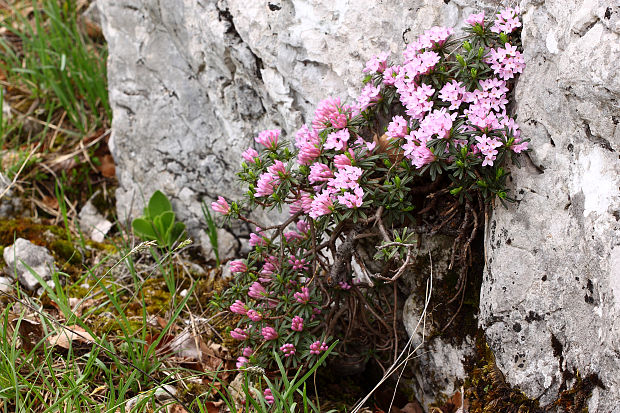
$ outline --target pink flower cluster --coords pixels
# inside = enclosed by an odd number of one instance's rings
[[[294,355],[295,355],[296,351],[295,347],[293,344],[287,343],[280,347],[280,349],[284,354],[285,357],[290,357]]]
[[[320,354],[320,353],[325,351],[329,349],[326,343],[324,342],[318,341],[314,341],[310,346],[310,353],[316,355]]]
[[[525,63],[522,54],[517,50],[516,46],[512,46],[506,42],[504,48],[492,49],[491,48],[489,57],[487,59],[487,63],[489,63],[495,74],[505,80],[512,79],[516,73],[521,73],[525,67]]]
[[[521,23],[519,19],[520,10],[518,6],[514,8],[508,8],[502,11],[496,15],[496,19],[493,26],[491,27],[491,31],[495,33],[502,33],[509,34],[516,30],[517,28],[521,27]]]
[[[498,77],[479,81],[479,86],[471,91],[461,81],[450,79],[437,91],[435,85],[425,83],[424,76],[433,72],[442,59],[438,52],[446,43],[453,33],[452,28],[433,27],[420,36],[417,41],[408,45],[403,55],[404,60],[402,66],[388,66],[382,69],[385,76],[390,75],[388,84],[393,84],[406,111],[407,117],[395,115],[387,128],[387,136],[392,139],[403,139],[402,149],[404,155],[417,168],[421,168],[435,161],[440,154],[428,148],[429,142],[434,139],[451,139],[452,134],[478,131],[485,133],[492,130],[503,130],[507,128],[515,139],[508,148],[518,154],[527,148],[527,142],[522,142],[519,137],[518,126],[506,112],[508,86],[505,81],[511,79],[518,73],[522,73],[525,65],[523,57],[516,47],[507,43],[502,47],[490,49],[484,59]],[[477,140],[473,150],[483,158],[483,166],[492,166],[498,152],[497,148],[504,143],[494,138],[490,140],[485,136]],[[521,25],[518,17],[519,9],[505,9],[499,13],[492,30],[497,33],[509,34]],[[465,22],[471,25],[484,25],[484,12],[470,15]],[[459,118],[467,120],[455,132],[453,128]],[[461,147],[466,141],[454,139],[454,144]],[[327,213],[326,206],[318,212]],[[376,67],[369,62],[368,68]],[[437,97],[442,107],[438,107]],[[348,201],[343,198],[340,203]]]

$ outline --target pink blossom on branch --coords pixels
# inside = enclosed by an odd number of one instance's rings
[[[211,206],[214,211],[220,213],[224,215],[228,215],[231,211],[230,207],[226,200],[222,197],[218,195],[218,200],[213,202],[212,202]]]
[[[308,303],[310,299],[309,290],[307,287],[302,287],[300,292],[296,292],[294,295],[295,300],[299,303],[303,304],[307,304]]]
[[[387,60],[389,56],[389,52],[383,52],[379,54],[372,57],[366,64],[366,66],[363,70],[364,73],[383,73],[387,66]]]
[[[333,212],[334,206],[333,201],[331,197],[331,191],[327,190],[323,190],[320,194],[316,195],[315,199],[312,202],[311,206],[311,210],[309,214],[311,218],[316,219],[324,215],[330,214]]]
[[[293,356],[296,352],[295,346],[293,344],[287,343],[280,347],[280,350],[283,352],[285,357],[289,357]]]
[[[259,157],[259,155],[257,151],[252,148],[248,148],[247,150],[242,153],[242,156],[245,161],[252,164],[256,163],[256,161]]]
[[[248,296],[255,299],[259,300],[265,298],[269,295],[264,286],[263,286],[258,282],[255,281],[250,287],[248,292]]]
[[[229,308],[230,308],[231,312],[238,314],[243,315],[247,314],[247,310],[244,303],[240,300],[236,300]]]
[[[291,323],[291,328],[292,330],[300,332],[303,331],[303,325],[304,321],[302,317],[298,316],[294,316]]]
[[[234,260],[229,263],[229,266],[231,273],[242,273],[246,271],[247,271],[247,265],[241,260]]]
[[[266,130],[259,133],[258,137],[255,138],[255,141],[269,149],[274,149],[277,145],[278,141],[281,131],[277,129],[271,130]]]
[[[483,12],[476,14],[473,13],[468,16],[465,21],[468,25],[475,26],[476,24],[483,25],[484,23],[485,13],[483,10]]]
[[[310,346],[310,353],[316,355],[320,354],[320,353],[325,351],[329,349],[326,343],[324,342],[318,341],[314,341]]]
[[[256,186],[256,196],[262,197],[271,195],[275,190],[277,186],[277,182],[279,181],[278,177],[269,172],[265,172],[259,176]]]
[[[241,356],[237,358],[236,367],[238,369],[240,369],[244,367],[249,361],[249,359],[243,356]]]
[[[240,328],[236,328],[230,332],[230,335],[233,339],[242,341],[248,339],[249,335],[246,331]]]
[[[279,336],[275,329],[273,327],[267,326],[262,328],[261,333],[265,340],[269,341],[270,340],[274,340],[278,338]]]

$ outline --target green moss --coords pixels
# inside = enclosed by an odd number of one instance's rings
[[[465,396],[470,402],[469,413],[494,413],[498,412],[513,413],[541,413],[545,410],[540,408],[538,400],[530,399],[521,391],[508,385],[502,373],[496,365],[495,357],[484,337],[484,333],[480,330],[477,335],[476,340],[475,356],[466,362],[468,376],[464,384]]]

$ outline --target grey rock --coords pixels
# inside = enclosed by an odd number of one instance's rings
[[[18,238],[14,244],[4,249],[3,257],[6,264],[8,273],[15,276],[21,285],[30,291],[36,290],[41,285],[37,279],[28,268],[28,267],[42,279],[46,281],[52,279],[52,274],[55,269],[54,259],[48,250],[44,247],[38,246],[23,238]]]
[[[90,200],[81,209],[78,215],[80,227],[89,238],[97,242],[102,242],[110,229],[112,228],[113,224],[100,213]]]
[[[531,138],[533,151],[522,169],[513,168],[513,183],[518,201],[507,208],[497,207],[488,221],[486,237],[487,262],[481,297],[481,325],[509,383],[516,385],[532,397],[539,397],[543,404],[552,401],[564,384],[570,388],[574,382],[563,383],[563,373],[578,371],[582,378],[595,373],[607,389],[595,388],[589,403],[589,412],[620,412],[620,359],[618,355],[620,340],[620,147],[619,107],[620,91],[620,33],[618,29],[620,6],[617,2],[568,0],[551,2],[521,1],[524,19],[522,39],[527,67],[519,80],[516,92],[516,109],[524,136]]]
[[[0,291],[5,293],[9,293],[12,292],[13,288],[13,283],[11,279],[7,277],[0,277]]]
[[[11,180],[4,174],[0,173],[0,219],[9,219],[19,215],[30,215],[24,211],[22,200],[12,186]]]
[[[403,322],[411,342],[411,348],[416,350],[410,364],[410,368],[413,378],[411,382],[412,389],[421,405],[428,411],[432,404],[452,395],[460,389],[454,386],[458,380],[464,380],[467,376],[465,366],[466,358],[473,355],[475,341],[471,331],[467,331],[461,326],[452,325],[451,330],[458,330],[459,341],[451,340],[441,331],[447,322],[445,311],[442,307],[441,291],[451,296],[457,292],[450,290],[446,291],[446,277],[450,275],[451,248],[455,238],[443,235],[419,236],[414,250],[416,266],[402,276],[410,295],[403,306]],[[430,294],[428,303],[426,307],[427,294]],[[440,308],[436,311],[432,311],[436,307]]]

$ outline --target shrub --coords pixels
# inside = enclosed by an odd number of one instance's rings
[[[459,214],[452,257],[466,272],[468,251],[479,224],[478,214],[485,203],[510,200],[506,186],[508,172],[504,166],[507,160],[518,162],[517,155],[528,149],[528,140],[521,138],[519,128],[507,107],[515,76],[525,68],[520,50],[518,9],[507,9],[497,14],[494,21],[485,20],[484,13],[470,15],[462,37],[455,37],[453,28],[432,27],[406,48],[401,65],[388,63],[388,53],[379,54],[366,63],[364,85],[355,104],[347,104],[332,96],[319,103],[311,125],[303,125],[296,134],[294,149],[281,139],[280,130],[264,130],[255,139],[262,150],[247,149],[239,178],[249,186],[245,201],[229,203],[221,197],[211,206],[228,220],[238,218],[256,227],[248,242],[252,249],[247,258],[229,263],[236,280],[219,303],[238,316],[239,322],[230,334],[242,350],[236,366],[258,365],[273,368],[273,351],[280,352],[287,367],[311,366],[337,334],[345,346],[350,330],[346,323],[366,323],[369,337],[376,323],[375,336],[394,337],[373,302],[377,297],[369,287],[394,282],[414,263],[412,233],[436,233]],[[381,274],[362,267],[370,281],[363,282],[352,274],[352,260],[362,239],[379,239],[376,258],[388,261]],[[243,211],[257,209],[290,208],[290,218],[280,225],[265,226],[244,215]],[[433,226],[419,225],[420,215],[435,211]],[[355,311],[344,308],[355,300],[362,310],[362,321],[355,320]]]

